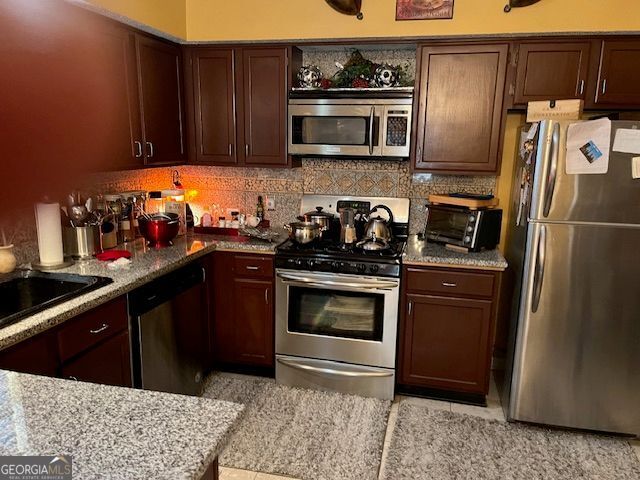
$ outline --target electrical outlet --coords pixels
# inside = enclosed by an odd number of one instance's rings
[[[272,198],[267,197],[266,202],[266,206],[268,211],[275,211],[275,200]]]

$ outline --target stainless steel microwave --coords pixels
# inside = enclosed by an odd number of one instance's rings
[[[288,109],[288,153],[297,156],[320,156],[385,157],[409,157],[413,95],[412,91],[378,92],[338,92],[309,91],[305,92],[291,92]]]
[[[501,231],[502,209],[471,210],[466,208],[438,205],[427,205],[427,221],[424,236],[427,241],[460,247],[472,252],[494,249],[498,245]]]

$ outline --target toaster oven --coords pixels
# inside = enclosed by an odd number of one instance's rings
[[[502,209],[493,209],[473,210],[466,208],[438,205],[427,205],[427,218],[424,236],[428,241],[460,247],[472,252],[494,249],[498,245],[501,231]]]

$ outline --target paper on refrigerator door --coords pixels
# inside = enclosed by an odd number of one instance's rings
[[[636,154],[640,154],[640,130],[636,129],[625,129],[620,128],[616,132],[612,151],[618,152]]]
[[[595,120],[571,124],[568,128],[566,146],[566,174],[606,174],[608,171],[610,152],[612,122],[606,118]]]

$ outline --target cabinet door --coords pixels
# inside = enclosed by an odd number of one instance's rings
[[[605,40],[602,45],[601,59],[595,103],[599,106],[611,106],[621,108],[632,108],[640,106],[640,40],[615,40],[611,41]]]
[[[93,79],[93,86],[97,103],[96,107],[103,115],[103,128],[98,129],[92,139],[94,144],[90,154],[109,170],[116,170],[140,167],[144,166],[142,143],[142,134],[137,77],[134,33],[128,29],[109,24],[97,31],[96,38],[99,48],[96,54],[100,59],[95,65],[93,71],[84,73]]]
[[[129,336],[127,330],[99,344],[72,360],[62,365],[62,377],[95,383],[120,386],[132,386],[130,357]]]
[[[265,48],[263,49],[245,49],[241,50],[242,62],[241,86],[243,101],[243,107],[238,120],[243,127],[243,139],[241,155],[246,165],[253,166],[288,166],[286,126],[287,87],[286,70],[287,48]]]
[[[420,51],[419,98],[417,113],[417,128],[414,170],[453,174],[494,173],[498,171],[503,106],[503,99],[508,51],[508,44],[493,45],[443,46],[422,47]]]
[[[184,159],[183,123],[182,114],[180,59],[180,50],[178,46],[137,34],[136,39],[142,120],[144,129],[144,144],[145,163],[152,165],[181,163]]]
[[[490,363],[491,301],[426,295],[407,295],[401,341],[400,384],[471,393],[486,394],[488,390]]]
[[[45,333],[26,340],[4,350],[0,351],[0,369],[47,376],[56,376],[58,371],[58,357],[55,336],[50,334]]]
[[[194,126],[196,137],[195,163],[214,165],[237,165],[235,108],[234,55],[232,49],[195,49],[192,53],[192,75],[194,103]]]
[[[557,43],[524,43],[520,45],[517,70],[514,104],[525,105],[531,101],[557,100],[568,99],[583,99],[585,95],[585,89],[587,80],[591,42],[567,43],[559,42]]]
[[[234,316],[235,360],[240,363],[270,367],[274,366],[273,297],[273,282],[269,281],[241,278],[235,278],[233,283],[235,312]]]

